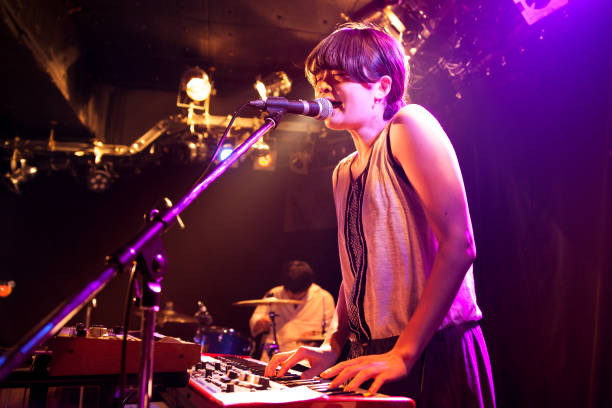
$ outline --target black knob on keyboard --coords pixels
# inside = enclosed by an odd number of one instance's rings
[[[259,380],[259,385],[260,385],[265,388],[269,388],[270,386],[269,378],[265,377],[260,377]]]

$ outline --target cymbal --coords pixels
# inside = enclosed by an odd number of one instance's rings
[[[232,304],[235,306],[254,306],[265,305],[286,304],[292,304],[296,305],[304,303],[304,301],[300,300],[287,299],[283,299],[272,297],[268,297],[266,298],[249,300],[239,301]]]

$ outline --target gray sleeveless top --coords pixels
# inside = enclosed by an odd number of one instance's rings
[[[437,251],[437,241],[428,223],[420,200],[399,164],[392,158],[388,130],[373,145],[367,167],[360,176],[352,180],[350,166],[357,153],[353,153],[341,160],[333,172],[333,185],[338,227],[338,239],[344,294],[349,321],[349,329],[361,342],[399,335],[412,315],[421,297]],[[470,267],[456,297],[442,323],[440,328],[473,320],[478,320],[483,316],[476,302],[472,268]]]

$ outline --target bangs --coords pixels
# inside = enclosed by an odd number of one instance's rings
[[[390,118],[405,104],[404,97],[407,85],[409,72],[402,46],[392,37],[382,29],[371,24],[355,23],[347,23],[322,40],[312,51],[308,56],[305,63],[305,74],[311,85],[315,88],[317,76],[325,71],[338,71],[353,81],[363,83],[374,83],[384,76],[389,76],[392,81],[391,88],[385,99],[386,105],[384,118]]]
[[[364,68],[372,65],[372,57],[373,51],[364,37],[368,33],[362,30],[356,30],[345,28],[337,31],[334,36],[330,36],[325,39],[315,47],[306,59],[305,68],[305,73],[308,80],[313,86],[316,82],[316,76],[320,73],[326,71],[337,70],[342,72],[355,81],[362,82],[375,82],[378,78],[368,75]]]

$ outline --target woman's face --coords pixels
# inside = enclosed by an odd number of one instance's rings
[[[370,121],[373,113],[371,108],[374,101],[373,88],[372,84],[356,82],[340,71],[333,70],[331,71],[323,71],[316,76],[315,93],[316,98],[324,97],[334,101],[341,101],[342,105],[334,109],[333,114],[324,121],[328,128],[336,130],[345,130],[358,129],[364,124]]]

